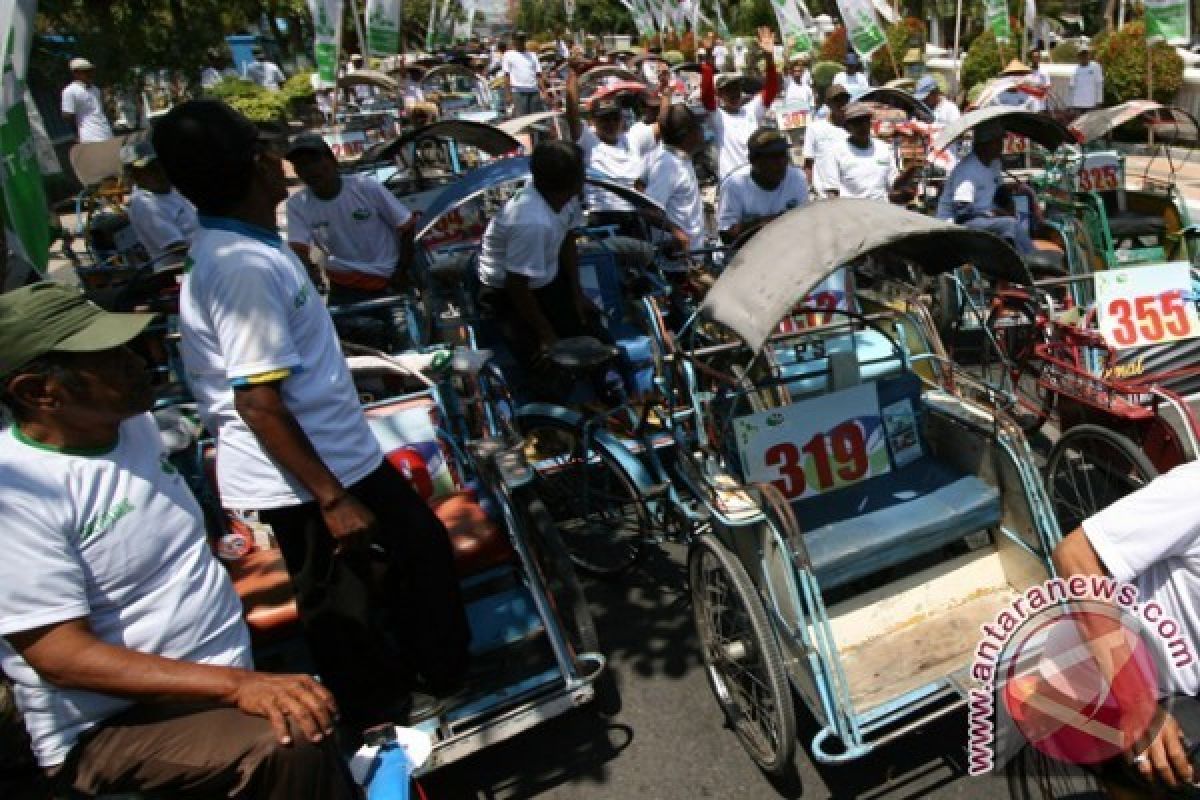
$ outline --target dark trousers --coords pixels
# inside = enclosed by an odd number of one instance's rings
[[[522,90],[512,89],[513,105],[513,118],[546,110],[540,94],[537,90]]]
[[[272,527],[291,576],[304,632],[322,679],[336,697],[344,715],[363,725],[395,721],[395,708],[388,701],[415,687],[436,694],[455,689],[467,671],[470,634],[446,528],[398,471],[387,462],[347,490],[378,519],[371,545],[335,556],[334,544],[316,502],[260,512],[260,519]]]
[[[289,746],[281,745],[267,719],[246,714],[234,708],[193,705],[140,704],[116,716],[84,735],[52,779],[59,797],[143,791],[155,797],[191,799],[242,798],[246,800],[347,800],[360,797],[332,736],[315,745],[296,731]]]

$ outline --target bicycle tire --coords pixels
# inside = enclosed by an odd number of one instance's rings
[[[575,425],[552,417],[523,416],[518,418],[519,429],[526,442],[526,458],[538,477],[538,492],[556,524],[572,560],[581,570],[599,577],[610,577],[620,574],[638,560],[643,540],[651,529],[649,513],[633,480],[615,458],[601,448],[591,448],[586,463],[581,454],[580,432]]]
[[[718,704],[748,755],[763,772],[774,778],[788,778],[793,771],[797,729],[791,686],[784,667],[781,651],[757,590],[740,562],[711,533],[695,538],[688,555],[688,571],[694,617],[708,680]],[[749,679],[763,691],[761,698],[752,689],[753,699],[749,700],[742,680],[731,672],[735,661],[750,662],[750,669],[738,669],[743,673],[758,673]],[[733,639],[720,635],[727,620],[741,636]],[[709,583],[722,575],[721,586]]]
[[[1037,310],[1030,302],[1021,300],[993,307],[985,322],[985,327],[1000,348],[999,356],[1012,363],[997,362],[996,367],[1007,372],[1012,383],[1017,406],[1008,413],[1027,436],[1035,434],[1046,422],[1055,409],[1057,394],[1039,385],[1040,371],[1035,365],[1033,349],[1038,342],[1045,342],[1047,334],[1037,325]],[[1015,312],[1022,321],[1015,325],[1001,325],[1002,314],[1011,317]],[[990,372],[991,362],[984,358],[982,369]]]
[[[1069,429],[1054,446],[1047,461],[1045,472],[1045,483],[1052,507],[1064,535],[1076,529],[1083,520],[1133,491],[1147,484],[1157,476],[1158,472],[1139,448],[1124,434],[1093,424],[1080,424]],[[1106,473],[1110,491],[1097,492],[1091,481],[1091,473]],[[1073,450],[1084,459],[1081,470],[1065,471],[1077,465],[1067,463]],[[1081,474],[1088,480],[1086,498],[1078,483]]]

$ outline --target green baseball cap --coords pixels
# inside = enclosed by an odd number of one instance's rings
[[[40,282],[0,295],[0,377],[6,377],[31,361],[50,352],[99,352],[123,345],[141,333],[154,317],[153,313],[109,313],[88,300],[80,290],[52,282]]]

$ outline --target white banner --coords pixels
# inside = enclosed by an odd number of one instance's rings
[[[874,8],[871,0],[836,0],[848,35],[848,41],[855,51],[863,58],[867,58],[887,42],[886,37],[876,17]]]
[[[0,188],[3,192],[4,222],[8,245],[18,258],[44,274],[48,262],[49,232],[47,221],[47,205],[36,147],[25,103],[27,95],[25,84],[29,51],[37,5],[36,0],[4,0],[0,5]]]
[[[367,32],[367,49],[369,55],[384,57],[400,53],[400,44],[402,17],[402,0],[367,0],[366,9],[368,27]]]
[[[802,10],[801,5],[795,0],[772,0],[772,4],[780,30],[781,40],[785,53],[789,59],[793,56],[805,53],[812,53],[814,46],[809,31],[809,20],[806,7]]]
[[[343,11],[343,0],[308,0],[309,9],[312,16],[314,27],[314,52],[318,75],[323,84],[330,86],[336,85],[340,53],[341,30]]]

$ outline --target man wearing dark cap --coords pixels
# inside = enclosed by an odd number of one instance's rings
[[[848,50],[844,63],[845,69],[834,76],[833,81],[834,85],[844,86],[850,94],[851,101],[856,100],[871,87],[869,76],[863,70],[862,60],[854,50]]]
[[[1005,131],[1000,124],[989,122],[977,126],[973,133],[972,152],[956,165],[944,184],[936,212],[938,218],[994,233],[1010,241],[1021,254],[1029,254],[1035,249],[1026,226],[1021,224],[1002,195],[1003,168],[1000,159],[1003,149]]]
[[[456,689],[466,671],[469,634],[445,529],[401,474],[386,461],[367,423],[329,316],[298,258],[275,231],[277,205],[288,195],[277,145],[263,140],[255,126],[222,102],[201,99],[176,106],[154,128],[153,143],[172,182],[198,207],[200,227],[190,250],[191,266],[180,296],[181,353],[200,416],[217,441],[217,482],[222,505],[230,514],[271,527],[286,559],[302,621],[321,675],[348,716],[363,724],[396,719],[397,689],[419,689],[421,700]],[[372,619],[339,601],[370,590],[377,570],[384,570],[385,611],[396,621],[395,638],[409,647],[398,654]],[[335,596],[327,589],[335,584],[346,589]]]
[[[145,329],[152,315],[105,313],[76,290],[52,283],[39,283],[0,296],[0,398],[14,420],[0,432],[0,516],[5,522],[5,557],[0,560],[0,667],[12,680],[38,762],[52,776],[56,797],[145,791],[166,797],[350,798],[357,796],[330,735],[336,710],[332,695],[309,676],[254,673],[241,605],[226,574],[210,552],[201,511],[184,480],[167,459],[152,415],[153,395],[145,363],[125,345]]]
[[[711,61],[701,64],[701,99],[706,110],[710,112],[708,118],[718,151],[718,171],[721,181],[747,163],[746,144],[750,136],[760,125],[779,91],[779,78],[773,57],[775,39],[773,30],[768,27],[759,27],[758,40],[766,65],[764,85],[762,91],[744,104],[741,75],[734,73],[726,73],[716,77]]]
[[[386,295],[405,271],[401,259],[411,256],[412,236],[416,221],[412,213],[379,182],[369,175],[341,175],[336,159],[326,142],[318,134],[297,135],[288,148],[286,156],[306,188],[292,195],[286,202],[288,244],[313,275],[319,272],[313,262],[311,248],[319,248],[327,255],[326,274],[330,284],[330,304],[360,302]]]
[[[716,224],[725,243],[735,242],[748,230],[759,227],[785,211],[805,205],[809,199],[809,188],[803,172],[790,164],[790,141],[776,129],[760,128],[751,137],[748,144],[750,171],[738,171],[726,181],[721,190]]]
[[[821,171],[826,163],[825,157],[834,147],[844,142],[848,134],[843,126],[845,121],[844,113],[849,100],[849,92],[844,86],[833,85],[826,91],[824,112],[815,114],[806,131],[802,151],[804,168],[810,183],[818,197],[827,196],[828,192],[836,188],[833,176],[826,175]]]
[[[828,193],[834,196],[871,199],[901,203],[911,200],[915,192],[911,182],[918,168],[911,167],[903,172],[899,170],[894,153],[889,145],[872,136],[872,108],[862,103],[851,103],[845,109],[845,125],[848,135],[844,141],[831,148],[824,157],[821,172],[833,183]]]
[[[194,206],[173,187],[159,163],[151,142],[143,140],[137,143],[125,145],[121,151],[121,158],[135,187],[131,193],[128,208],[129,220],[141,244],[152,259],[159,259],[170,253],[185,252],[198,225]]]

